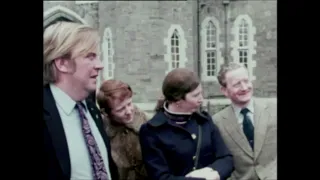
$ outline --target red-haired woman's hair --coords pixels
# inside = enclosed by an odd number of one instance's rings
[[[131,89],[129,85],[121,81],[117,80],[105,80],[101,85],[97,94],[97,101],[100,108],[102,112],[104,112],[108,114],[111,110],[113,106],[125,100],[126,99],[131,98],[133,94]]]

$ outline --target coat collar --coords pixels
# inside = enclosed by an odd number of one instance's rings
[[[126,124],[124,125],[120,124],[116,124],[111,121],[108,117],[104,116],[103,119],[105,126],[106,131],[109,137],[114,137],[117,133],[129,130],[131,130],[137,134],[138,134],[141,126],[143,124],[147,121],[147,118],[144,112],[139,109],[138,107],[134,106],[134,115],[132,123]]]
[[[154,127],[158,127],[163,125],[167,123],[168,123],[168,117],[164,114],[163,110],[161,110],[157,112],[151,120],[147,122],[150,125]],[[209,114],[207,112],[203,111],[201,112],[196,112],[191,115],[191,118],[196,120],[200,124],[205,122],[209,120]]]

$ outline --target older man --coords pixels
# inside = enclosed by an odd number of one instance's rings
[[[230,99],[232,104],[213,116],[213,120],[218,127],[224,140],[234,157],[235,169],[231,177],[232,180],[277,180],[277,108],[276,104],[269,102],[262,102],[252,98],[253,88],[247,69],[241,64],[235,63],[230,63],[221,67],[218,77],[218,79],[221,86],[221,90],[226,97]]]

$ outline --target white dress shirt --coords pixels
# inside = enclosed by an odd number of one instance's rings
[[[241,109],[244,109],[242,108],[241,108],[234,104],[232,104],[233,109],[236,117],[238,121],[238,123],[242,129],[243,117],[244,119],[244,117],[242,113],[240,113]],[[254,127],[254,112],[253,103],[253,99],[252,99],[247,106],[247,107],[249,111],[247,114],[247,117],[248,115]]]

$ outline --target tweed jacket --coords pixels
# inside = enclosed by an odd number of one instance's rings
[[[233,155],[235,168],[234,172],[232,174],[230,179],[235,180],[277,180],[277,106],[275,103],[259,101],[254,98],[254,150],[252,150],[247,140],[243,131],[238,123],[234,112],[232,106],[229,106],[213,116],[213,122],[217,125],[226,144]]]

